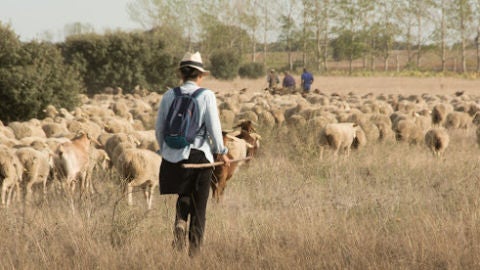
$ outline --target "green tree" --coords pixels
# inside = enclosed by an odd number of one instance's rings
[[[211,74],[216,78],[226,80],[232,80],[237,76],[240,63],[240,54],[236,53],[236,51],[232,49],[222,49],[224,50],[219,50],[212,53],[210,57],[211,69]]]
[[[3,122],[22,121],[32,118],[40,118],[44,117],[43,110],[47,105],[51,104],[57,107],[63,107],[70,110],[79,104],[79,94],[83,92],[83,87],[77,73],[73,68],[64,64],[60,50],[50,43],[31,42],[23,44],[19,41],[17,36],[7,27],[0,26],[1,43],[0,70],[0,100],[2,100],[2,106],[0,106],[0,118]]]
[[[347,60],[350,62],[361,57],[364,51],[364,43],[359,40],[359,34],[357,33],[355,34],[347,30],[341,32],[338,37],[332,40],[331,45],[333,48],[333,56],[334,60],[339,61]]]

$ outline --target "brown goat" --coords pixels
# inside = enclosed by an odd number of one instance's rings
[[[250,120],[244,120],[234,127],[235,128],[241,127],[240,128],[240,132],[236,137],[244,140],[253,147],[247,149],[247,157],[253,157],[256,153],[260,145],[260,141],[261,137],[258,133],[257,135],[255,128],[253,126],[254,123]]]
[[[212,196],[217,203],[221,201],[227,182],[244,162],[244,161],[230,163],[230,166],[222,165],[216,166],[214,169],[214,173],[212,181],[211,180]],[[228,149],[228,156],[231,160],[238,159],[242,159],[247,157],[247,148],[249,148],[249,144],[243,139],[238,138],[230,135],[223,131],[223,138],[224,144]]]

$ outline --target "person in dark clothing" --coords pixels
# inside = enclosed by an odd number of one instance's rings
[[[267,77],[267,79],[268,87],[270,91],[275,91],[280,81],[279,78],[274,69],[271,69]]]
[[[282,85],[285,90],[286,88],[289,93],[295,92],[296,87],[296,83],[295,80],[292,75],[291,75],[286,71],[285,70],[284,75],[283,83]]]
[[[162,97],[157,116],[155,127],[156,138],[160,148],[159,152],[162,157],[162,162],[160,168],[160,194],[178,194],[174,227],[174,236],[173,247],[179,251],[184,249],[186,245],[187,223],[190,218],[188,234],[189,250],[189,255],[193,256],[197,254],[203,241],[205,226],[207,201],[209,197],[210,183],[212,176],[213,168],[193,169],[182,167],[183,163],[212,163],[215,155],[217,160],[222,161],[228,166],[230,161],[227,155],[228,149],[224,147],[221,127],[215,95],[212,90],[206,89],[197,96],[198,112],[200,118],[198,132],[193,143],[182,148],[176,149],[168,146],[164,139],[168,112],[175,96],[174,90],[170,89]],[[186,53],[180,64],[179,72],[184,83],[179,87],[183,94],[191,94],[199,88],[203,78],[209,72],[204,69],[200,53]]]

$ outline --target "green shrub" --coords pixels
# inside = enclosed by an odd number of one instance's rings
[[[0,32],[3,37],[8,37],[10,40],[3,40],[1,45],[10,44],[2,48],[3,55],[0,59],[0,99],[3,103],[0,107],[0,120],[6,123],[13,121],[24,121],[33,118],[43,118],[44,115],[43,110],[47,105],[51,104],[57,107],[63,107],[71,111],[79,102],[79,94],[83,89],[80,79],[74,69],[65,65],[60,52],[53,44],[33,42],[22,44],[14,34],[8,35],[4,34],[10,29],[0,27]]]
[[[265,68],[263,64],[255,62],[251,62],[253,63],[247,63],[240,66],[239,71],[239,75],[241,78],[245,78],[256,79],[265,76]]]
[[[63,54],[67,62],[79,69],[89,95],[91,95],[101,92],[106,87],[119,87],[123,88],[125,93],[131,93],[134,88],[138,85],[150,90],[157,91],[168,86],[172,86],[175,82],[176,78],[173,72],[174,58],[164,50],[164,46],[162,40],[151,33],[126,33],[118,31],[104,35],[93,34],[79,35],[69,37],[63,45],[62,43]]]
[[[213,52],[210,57],[211,69],[210,67],[212,76],[218,79],[226,80],[230,80],[234,79],[237,75],[240,62],[240,58],[241,56],[233,52],[228,50]]]

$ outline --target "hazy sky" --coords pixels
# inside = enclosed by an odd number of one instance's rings
[[[47,31],[53,34],[54,41],[60,41],[64,39],[64,26],[68,24],[78,22],[91,24],[97,33],[102,33],[107,29],[119,29],[128,30],[141,28],[139,24],[133,22],[129,17],[126,10],[127,3],[132,2],[132,0],[0,0],[0,21],[4,24],[10,24],[15,33],[20,36],[21,41],[27,41],[44,36],[43,34]]]

